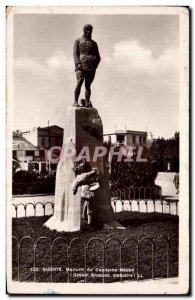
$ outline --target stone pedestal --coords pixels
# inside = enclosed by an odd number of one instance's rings
[[[103,129],[101,119],[98,114],[98,111],[94,108],[83,108],[70,106],[67,111],[67,116],[65,122],[63,145],[61,156],[57,169],[55,197],[55,206],[54,215],[45,224],[45,226],[58,231],[76,231],[80,230],[81,214],[81,194],[80,187],[74,196],[72,189],[72,184],[75,178],[75,174],[72,168],[73,166],[73,159],[65,157],[64,152],[66,148],[72,146],[76,148],[76,157],[85,146],[89,148],[90,159],[89,165],[93,168],[97,168],[99,175],[99,189],[97,189],[91,204],[93,213],[92,216],[92,223],[100,223],[115,224],[113,211],[111,205],[111,199],[109,187],[109,181],[105,158],[100,158],[96,161],[92,161],[93,156],[96,146],[102,146],[103,142]]]

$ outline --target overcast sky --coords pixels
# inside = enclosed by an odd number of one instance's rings
[[[93,82],[91,99],[93,104],[98,110],[103,122],[104,133],[114,132],[115,128],[120,129],[139,130],[145,131],[147,126],[155,137],[162,136],[166,138],[171,137],[179,127],[179,17],[175,15],[80,15],[17,14],[14,19],[14,129],[25,130],[40,126],[47,126],[48,119],[51,125],[58,125],[64,127],[66,108],[74,102],[73,96],[76,80],[72,55],[74,40],[82,35],[82,28],[87,23],[91,23],[94,29],[92,38],[98,43],[100,54],[102,59]],[[84,85],[80,96],[84,98]]]

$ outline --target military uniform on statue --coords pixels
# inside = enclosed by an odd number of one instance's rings
[[[78,100],[83,82],[85,81],[85,101],[82,101],[81,106],[92,107],[92,104],[90,100],[91,92],[91,85],[93,81],[95,76],[96,70],[100,62],[100,56],[98,48],[97,43],[91,39],[92,32],[93,28],[90,24],[84,25],[83,32],[84,32],[83,36],[75,41],[73,54],[75,66],[75,70],[77,79],[77,85],[76,85],[74,98],[75,98],[74,106],[79,106]]]

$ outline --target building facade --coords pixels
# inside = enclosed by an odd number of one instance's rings
[[[104,140],[113,144],[124,146],[143,145],[147,145],[147,133],[146,131],[142,131],[124,130],[117,130],[113,133],[109,134],[104,134]]]
[[[34,145],[41,148],[47,149],[47,150],[54,146],[59,146],[61,147],[63,143],[63,128],[60,127],[56,125],[52,125],[54,126],[42,127],[35,127],[29,131],[23,132],[23,137],[24,137]]]
[[[13,159],[18,161],[22,170],[32,170],[32,168],[40,173],[41,172],[48,171],[55,174],[57,166],[57,161],[50,163],[50,160],[48,160],[48,150],[56,146],[61,147],[63,143],[63,130],[61,127],[54,125],[55,126],[33,128],[33,129],[28,131],[22,132],[16,131],[18,132],[13,132]],[[52,152],[52,158],[58,158],[60,154],[60,150],[56,150]]]
[[[41,172],[43,167],[40,162],[45,162],[45,150],[38,147],[37,147],[31,143],[22,136],[22,133],[17,132],[13,132],[13,159],[17,160],[22,170],[29,170],[29,165],[31,164],[32,165],[33,164],[38,171]]]

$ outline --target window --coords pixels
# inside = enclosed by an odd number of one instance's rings
[[[142,141],[142,136],[139,136],[139,142],[141,145]]]
[[[26,156],[33,156],[34,155],[34,151],[26,151]]]
[[[60,146],[60,139],[59,138],[55,138],[55,146]]]
[[[146,142],[146,137],[144,135],[143,140],[143,144],[147,143]]]
[[[117,142],[119,143],[123,143],[125,139],[125,136],[123,135],[117,135]]]
[[[40,150],[40,157],[44,158],[45,156],[45,150]]]
[[[41,146],[45,146],[45,138],[43,136],[41,139]]]
[[[39,155],[39,150],[36,150],[34,154],[37,158]]]
[[[24,157],[25,155],[25,151],[17,151],[17,157]]]
[[[136,137],[137,136],[133,135],[133,144],[137,143],[136,142]]]

